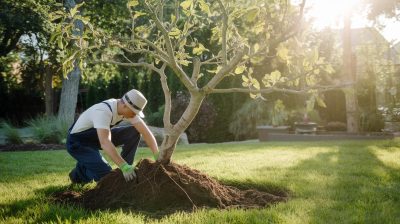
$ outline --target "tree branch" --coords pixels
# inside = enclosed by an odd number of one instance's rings
[[[176,74],[180,80],[184,85],[187,89],[192,90],[195,88],[195,85],[193,84],[188,76],[183,70],[176,62],[173,48],[169,34],[157,16],[157,14],[152,10],[150,5],[147,2],[146,5],[157,27],[161,32],[164,37],[165,44],[167,49],[168,57],[168,63],[171,68]]]
[[[306,2],[306,0],[302,0],[301,4],[300,5],[300,12],[298,17],[296,20],[297,22],[295,23],[285,32],[277,39],[270,44],[271,46],[275,46],[275,45],[285,41],[289,39],[297,34],[301,27],[302,19],[304,15],[304,10]]]
[[[200,59],[197,57],[196,56],[193,60],[193,66],[192,79],[191,77],[192,83],[194,83],[197,87],[197,79],[198,81],[201,65]]]
[[[288,89],[282,88],[272,87],[264,89],[256,90],[257,89],[241,88],[220,89],[214,89],[208,93],[235,93],[233,92],[240,93],[251,93],[255,94],[260,93],[269,94],[267,93],[277,92],[295,94],[308,94],[310,90],[315,90],[319,92],[324,92],[343,88],[348,87],[353,85],[355,83],[346,83],[341,85],[323,86],[315,86],[299,90]]]
[[[212,91],[220,82],[225,76],[227,74],[233,70],[242,59],[244,56],[247,50],[247,49],[245,46],[240,52],[236,54],[232,60],[226,65],[218,71],[216,75],[203,87],[203,91],[204,91],[207,93]]]
[[[152,64],[144,62],[136,62],[138,63],[130,62],[126,63],[122,62],[120,62],[112,60],[96,60],[91,62],[93,64],[109,63],[122,66],[133,67],[144,67],[152,70],[158,72],[158,69]]]
[[[147,39],[139,36],[140,35],[135,34],[135,37],[141,40],[160,54],[160,56],[168,61],[170,61],[171,60],[168,55],[167,53],[166,53],[156,45],[154,43]]]
[[[171,93],[169,89],[167,81],[167,77],[165,74],[166,63],[164,63],[161,68],[160,68],[158,73],[160,76],[161,83],[164,94],[165,102],[165,106],[163,118],[164,128],[169,129],[173,128],[172,127],[171,120],[170,121],[171,115],[171,110],[172,106]]]
[[[218,0],[218,4],[219,4],[222,11],[223,19],[222,32],[221,36],[222,34],[222,61],[225,66],[227,63],[227,37],[228,19],[228,15],[226,9],[221,0]]]

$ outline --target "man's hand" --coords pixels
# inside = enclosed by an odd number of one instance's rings
[[[136,179],[136,174],[134,170],[133,166],[130,165],[125,162],[126,163],[124,163],[119,167],[121,170],[125,179],[127,182],[134,179],[135,177]]]
[[[157,150],[157,152],[153,154],[153,157],[156,162],[159,156],[159,152]]]

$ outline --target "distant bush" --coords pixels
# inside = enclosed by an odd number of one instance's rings
[[[326,130],[329,131],[345,131],[347,130],[347,126],[346,123],[337,121],[332,121],[334,122],[328,122],[326,126]]]
[[[56,117],[52,116],[47,116],[49,117],[41,116],[43,117],[38,117],[30,120],[26,123],[32,128],[34,137],[38,142],[46,144],[60,144],[65,142],[65,139],[67,135],[68,127],[65,123],[61,121]]]
[[[23,142],[23,141],[17,128],[16,128],[11,124],[8,123],[4,121],[2,122],[1,123],[1,128],[3,129],[5,137],[6,137],[6,143],[11,144],[22,144]]]
[[[261,125],[267,123],[268,119],[268,113],[266,113],[267,108],[267,104],[260,99],[255,100],[250,100],[245,103],[241,108],[234,113],[231,121],[229,127],[229,132],[235,136],[235,140],[238,140],[248,138],[255,138],[257,135],[257,131],[256,126]]]
[[[381,113],[380,113],[377,111],[365,111],[361,113],[360,120],[360,125],[361,131],[368,132],[381,132],[384,127],[384,118]]]

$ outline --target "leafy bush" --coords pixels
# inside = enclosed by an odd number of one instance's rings
[[[65,139],[67,135],[68,127],[65,123],[53,116],[45,117],[44,115],[43,117],[39,117],[32,119],[26,123],[33,129],[33,133],[36,140],[41,143],[48,144],[59,144],[64,143]]]
[[[334,122],[328,122],[326,126],[326,130],[329,131],[345,131],[347,130],[347,126],[346,123],[337,121],[332,121]]]
[[[279,100],[276,100],[273,107],[270,107],[269,114],[270,121],[272,126],[279,126],[287,124],[287,119],[288,121],[289,114],[286,110],[283,101],[278,99]]]
[[[233,118],[229,126],[229,131],[234,135],[236,140],[244,138],[254,137],[257,135],[256,126],[267,122],[267,113],[265,113],[266,108],[265,107],[265,102],[260,99],[255,100],[250,100],[245,103],[241,108],[234,113]]]
[[[361,131],[368,132],[377,132],[381,131],[384,127],[384,118],[381,113],[379,113],[376,111],[365,111],[361,113],[360,120],[360,125]]]
[[[145,118],[147,123],[152,126],[161,127],[165,126],[164,125],[163,122],[163,118],[165,107],[165,105],[163,105],[159,107],[157,112],[151,114]]]
[[[8,123],[4,121],[2,122],[1,123],[1,128],[3,129],[6,139],[6,143],[11,144],[22,144],[23,142],[22,138],[21,138],[20,134],[17,129],[13,125]]]

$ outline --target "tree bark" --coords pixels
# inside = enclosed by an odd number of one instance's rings
[[[343,41],[343,64],[344,68],[343,77],[345,81],[352,83],[352,86],[348,87],[349,88],[344,89],[346,104],[347,131],[347,132],[352,133],[359,133],[359,122],[358,107],[357,98],[354,86],[355,80],[356,80],[355,75],[356,75],[352,68],[354,61],[352,56],[351,41],[351,14],[349,10],[345,16],[344,20]]]
[[[52,83],[53,73],[50,65],[47,65],[45,69],[44,85],[45,93],[45,112],[46,116],[50,116],[54,115],[53,106],[54,105],[53,88]]]
[[[78,65],[79,63],[76,61],[74,64],[74,69],[68,74],[66,78],[63,79],[61,96],[58,117],[68,125],[72,125],[74,121],[78,94],[79,88],[79,84],[81,71]],[[78,35],[82,35],[83,31],[83,22],[79,20],[75,22],[76,31]],[[68,11],[76,6],[76,2],[73,0],[68,0],[64,2],[66,7]],[[82,1],[76,1],[79,3]]]
[[[165,136],[161,145],[160,150],[160,155],[158,161],[159,161],[165,164],[169,163],[171,159],[173,153],[176,147],[176,144],[180,136],[187,128],[191,123],[197,114],[202,103],[206,95],[200,93],[196,91],[191,91],[190,94],[191,94],[190,101],[188,106],[179,120],[176,124],[169,128],[165,124]]]
[[[59,119],[63,120],[67,125],[71,125],[74,121],[77,101],[78,91],[79,91],[80,73],[81,73],[79,67],[75,65],[74,70],[68,74],[67,78],[63,79],[61,95],[60,104],[58,115]]]

